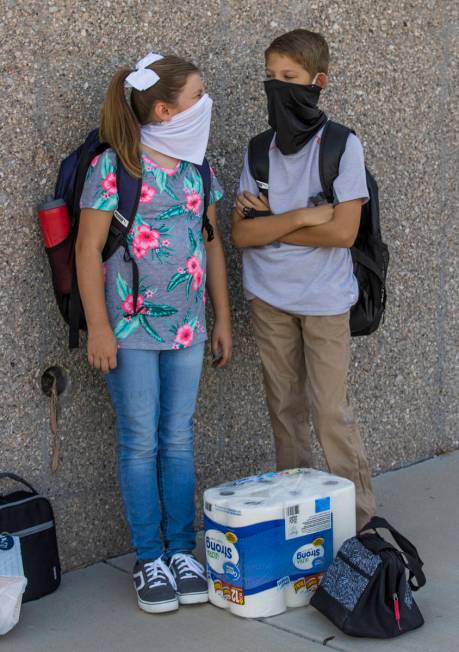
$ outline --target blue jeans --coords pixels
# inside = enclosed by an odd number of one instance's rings
[[[153,559],[165,554],[168,558],[177,552],[191,552],[195,545],[194,519],[195,513],[194,495],[195,491],[195,478],[192,423],[198,391],[205,344],[201,343],[185,349],[160,351],[150,350],[118,349],[117,368],[107,375],[107,382],[116,416],[118,447],[118,475],[127,520],[138,559]]]

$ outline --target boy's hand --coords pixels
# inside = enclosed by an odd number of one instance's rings
[[[242,215],[244,215],[244,209],[254,209],[258,211],[263,211],[270,210],[269,202],[267,197],[260,193],[259,197],[247,191],[245,191],[238,195],[236,202],[236,210]]]
[[[107,374],[111,369],[115,369],[117,365],[117,340],[110,325],[88,330],[88,361],[91,367],[100,370]]]
[[[333,218],[334,214],[334,205],[326,203],[327,204],[322,204],[311,209],[309,209],[314,216],[312,220],[308,217],[308,225],[318,225],[323,224],[329,222]]]

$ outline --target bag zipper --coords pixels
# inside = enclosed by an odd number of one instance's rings
[[[21,530],[14,532],[8,533],[14,536],[20,537],[25,537],[50,529],[54,527],[54,521],[49,521],[44,523]]]
[[[396,620],[398,628],[401,632],[400,617],[399,601],[397,593],[393,593],[394,610],[395,620]]]
[[[43,496],[41,496],[37,494],[38,495],[31,496],[14,502],[2,504],[0,504],[0,510],[14,506],[20,505],[30,501],[35,500],[39,498],[46,500],[48,500]]]

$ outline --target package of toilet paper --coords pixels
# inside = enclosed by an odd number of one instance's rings
[[[294,469],[286,471],[267,473],[225,483],[204,492],[205,542],[210,601],[217,606],[228,609],[236,615],[251,618],[266,617],[278,614],[289,608],[307,605],[312,594],[317,588],[325,571],[344,540],[355,535],[355,490],[352,481],[312,469]]]

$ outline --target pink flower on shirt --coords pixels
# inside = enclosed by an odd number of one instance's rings
[[[193,330],[189,324],[185,324],[179,327],[175,336],[174,341],[179,344],[180,344],[186,348],[189,347],[192,342],[194,334]]]
[[[91,165],[93,167],[95,167],[97,164],[100,157],[100,155],[97,155],[93,160],[92,158]]]
[[[142,203],[150,203],[155,195],[157,194],[157,190],[154,188],[145,183],[143,183],[141,187],[141,192],[139,202]]]
[[[137,240],[135,238],[132,244],[132,251],[134,256],[136,260],[139,260],[148,254],[149,249]]]
[[[194,190],[190,193],[185,190],[186,198],[186,208],[195,214],[199,214],[200,207],[202,202],[201,196]]]
[[[113,195],[117,193],[117,186],[116,175],[112,172],[110,172],[101,183],[102,186],[107,193],[109,195]]]
[[[195,256],[192,256],[187,260],[186,265],[186,269],[188,273],[194,276],[197,271],[201,269],[201,267],[199,261]]]
[[[132,294],[128,294],[121,305],[121,309],[128,315],[132,315],[134,309],[133,296]],[[144,298],[140,293],[137,298],[137,312],[141,313],[143,314],[147,312],[147,308],[143,307],[144,302]]]
[[[192,288],[195,292],[198,290],[202,283],[203,279],[203,271],[202,269],[198,269],[194,275],[193,278]]]
[[[134,242],[137,246],[142,247],[146,249],[155,249],[159,247],[160,243],[160,235],[159,231],[150,228],[148,225],[142,224],[137,230],[137,232],[134,238]]]

